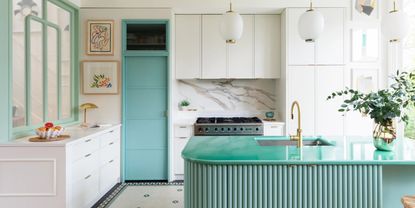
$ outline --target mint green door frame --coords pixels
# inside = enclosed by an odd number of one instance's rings
[[[0,43],[3,43],[2,47],[0,47],[0,88],[2,92],[2,98],[8,100],[5,102],[0,102],[0,142],[8,141],[11,137],[12,119],[12,98],[11,94],[12,78],[11,80],[12,74],[12,37],[12,0],[2,0],[0,3],[0,27],[2,28],[2,32],[0,32]]]
[[[167,68],[167,115],[170,110],[170,85],[170,20],[160,19],[139,20],[131,19],[123,19],[122,22],[122,75],[123,79],[122,84],[122,141],[121,151],[122,149],[121,158],[121,177],[124,182],[126,178],[125,175],[126,171],[125,167],[126,149],[125,145],[126,141],[125,134],[126,136],[126,98],[125,96],[126,88],[124,80],[125,78],[125,63],[126,57],[135,56],[166,56],[168,61]],[[128,51],[126,46],[127,42],[126,37],[127,32],[126,27],[127,24],[166,24],[166,50],[156,51]],[[169,127],[171,126],[169,117],[167,119],[167,158],[167,177],[169,181],[170,179],[170,141]]]

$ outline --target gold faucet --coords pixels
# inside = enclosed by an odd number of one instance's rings
[[[299,142],[297,142],[297,147],[302,147],[303,145],[302,137],[301,120],[301,115],[300,106],[297,100],[292,103],[291,110],[291,119],[294,119],[294,107],[297,107],[298,126],[297,130],[297,134],[295,135],[290,136],[291,140],[295,140]]]

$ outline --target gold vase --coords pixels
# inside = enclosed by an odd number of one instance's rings
[[[385,151],[392,151],[393,149],[396,137],[396,129],[392,120],[391,120],[386,123],[386,125],[382,124],[376,123],[375,128],[373,132],[374,145],[378,150]]]

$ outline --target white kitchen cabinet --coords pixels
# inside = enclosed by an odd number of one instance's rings
[[[305,12],[306,8],[290,8],[286,10],[287,24],[286,22],[288,33],[287,41],[288,51],[288,65],[340,65],[344,64],[344,34],[345,16],[343,8],[314,8],[323,14],[325,21],[325,25],[324,30],[319,38],[314,43],[306,42],[299,36],[298,29],[298,22],[301,15]]]
[[[237,40],[237,44],[226,44],[220,33],[221,15],[176,15],[176,22],[175,61],[176,79],[275,79],[280,77],[281,46],[281,24],[280,15],[242,15],[244,22],[244,30],[241,39]]]
[[[337,91],[344,89],[344,66],[317,66],[316,69],[317,76],[316,77],[316,108],[315,112],[316,124],[316,135],[331,136],[344,136],[344,118],[338,110],[342,103],[343,99],[339,97],[339,98],[331,100],[327,100],[327,98],[332,92]]]
[[[176,124],[174,128],[174,132],[173,147],[173,172],[175,176],[176,180],[181,180],[183,179],[184,169],[184,161],[182,157],[181,158],[181,153],[185,147],[191,136],[193,136],[194,128],[193,129],[193,124]]]
[[[2,189],[0,189],[0,204],[4,207],[27,207],[29,203],[31,208],[54,208],[58,207],[67,208],[84,208],[91,207],[115,185],[120,182],[120,125],[93,129],[83,129],[77,126],[67,128],[64,132],[72,138],[58,142],[40,143],[33,143],[28,141],[30,137],[21,138],[7,143],[0,144],[0,168],[3,174],[0,174],[0,181],[8,181],[8,183],[2,183]]]
[[[288,61],[288,65],[309,65],[315,63],[315,43],[307,42],[300,37],[298,30],[298,24],[300,16],[307,10],[304,8],[290,8],[286,10],[286,29],[288,33],[287,37]]]
[[[254,54],[255,66],[254,68],[255,72],[255,78],[259,78],[272,79],[280,78],[281,48],[281,20],[280,15],[254,15],[255,29],[254,28],[255,35],[255,50]]]
[[[202,28],[201,23],[201,15],[175,15],[175,53],[176,75],[176,79],[195,79],[201,77],[201,39],[202,35],[201,32]]]
[[[340,65],[344,64],[344,29],[345,13],[343,8],[317,8],[323,15],[325,19],[325,28],[321,36],[317,39],[315,44],[316,50],[315,54],[316,58],[316,64],[323,65]]]
[[[242,15],[244,26],[243,33],[241,37],[236,44],[227,44],[228,48],[228,78],[241,79],[246,79],[253,78],[255,73],[254,72],[254,15]],[[224,43],[224,39],[220,40]]]
[[[203,15],[202,18],[202,79],[221,79],[229,77],[227,72],[228,66],[227,46],[224,39],[221,36],[219,28],[221,20],[221,15]]]
[[[263,119],[264,136],[283,136],[284,134],[284,123],[272,121],[264,121]]]
[[[297,122],[297,111],[295,108],[294,116],[294,120],[291,119],[290,113],[291,105],[294,101],[298,101],[300,105],[301,115],[301,124],[303,135],[315,135],[315,71],[315,67],[311,66],[291,66],[287,69],[289,74],[287,82],[288,88],[287,110],[286,121],[288,124],[288,134],[295,134],[298,127]]]

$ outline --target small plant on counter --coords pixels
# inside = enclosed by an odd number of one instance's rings
[[[190,105],[190,102],[187,100],[182,100],[179,104],[180,109],[183,110],[187,110]]]
[[[392,151],[393,142],[396,138],[396,129],[394,125],[394,120],[397,118],[406,123],[409,121],[408,116],[405,111],[406,108],[410,106],[415,106],[415,73],[401,72],[398,71],[396,75],[392,77],[395,83],[391,84],[389,88],[367,93],[363,93],[356,90],[347,88],[343,90],[335,92],[328,96],[327,100],[333,99],[345,95],[350,97],[346,99],[340,107],[338,111],[344,113],[352,110],[354,111],[358,111],[365,115],[369,115],[373,119],[376,124],[373,134],[375,146],[380,150]]]

